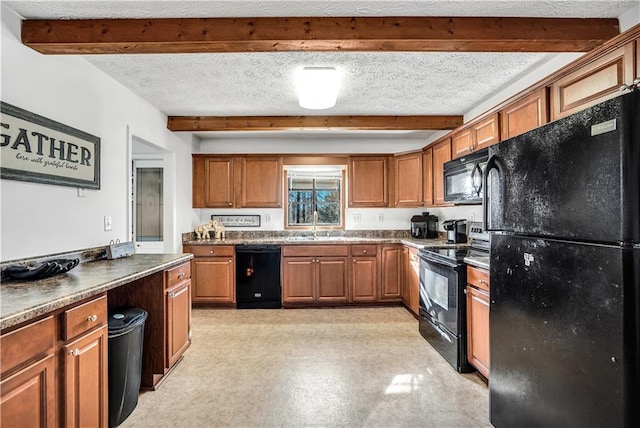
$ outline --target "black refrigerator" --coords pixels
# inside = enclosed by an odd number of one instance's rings
[[[484,204],[486,227],[490,233],[490,420],[497,427],[640,427],[640,92],[634,91],[490,147],[490,156],[484,178],[486,188]]]

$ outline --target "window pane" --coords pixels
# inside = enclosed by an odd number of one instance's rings
[[[335,226],[341,224],[341,191],[342,179],[333,177],[313,177],[307,176],[288,176],[288,216],[287,221],[289,226],[309,226],[313,225],[313,213],[316,209],[318,213],[318,225],[325,226]]]

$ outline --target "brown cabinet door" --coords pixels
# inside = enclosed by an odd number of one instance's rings
[[[62,348],[64,365],[65,405],[65,427],[106,427],[108,418],[108,362],[107,346],[108,334],[106,325],[93,332],[85,335]]]
[[[457,158],[473,151],[474,147],[473,132],[473,128],[467,128],[457,132],[453,135],[451,139],[452,149],[452,157]]]
[[[409,280],[410,276],[409,271],[410,267],[409,262],[409,248],[406,246],[402,248],[400,259],[401,271],[401,297],[404,304],[408,307],[410,303],[409,286]]]
[[[417,207],[423,205],[422,176],[422,152],[417,152],[396,156],[394,159],[395,165],[394,169],[395,173],[395,199],[394,206],[399,207]]]
[[[444,163],[451,160],[451,139],[449,138],[433,146],[433,167],[434,199],[435,205],[446,205],[444,198]]]
[[[251,208],[280,208],[282,205],[282,194],[283,190],[282,173],[282,157],[276,157],[260,156],[242,158],[242,165],[240,207]]]
[[[312,303],[316,301],[315,272],[315,257],[282,257],[283,299],[283,303]]]
[[[542,88],[529,95],[512,103],[500,111],[501,119],[501,139],[504,140],[536,128],[548,122],[549,113],[548,115],[547,88]]]
[[[218,207],[232,207],[234,200],[234,187],[233,182],[234,172],[233,174],[234,163],[232,157],[207,157],[204,161],[204,206],[213,208]],[[194,186],[196,178],[194,176]]]
[[[487,147],[500,141],[499,135],[498,114],[495,113],[472,125],[474,149],[475,150]]]
[[[414,248],[409,248],[408,284],[408,292],[409,296],[408,305],[411,310],[415,315],[419,315],[419,266],[418,249]]]
[[[56,407],[58,403],[56,399],[56,373],[56,356],[52,353],[45,356],[12,375],[3,379],[0,385],[0,427],[56,427]],[[102,426],[107,426],[105,420]]]
[[[433,151],[431,147],[424,150],[423,153],[423,198],[425,206],[431,206],[434,204],[433,183]]]
[[[317,302],[347,302],[349,297],[348,294],[348,280],[347,257],[317,257],[315,260],[316,268]]]
[[[167,341],[166,364],[167,368],[171,367],[180,359],[182,355],[190,345],[191,341],[191,281],[187,280],[166,291]]]
[[[634,57],[633,52],[634,46],[631,42],[574,71],[551,84],[552,110],[552,121],[599,103],[607,99],[615,97],[623,93],[619,88],[624,84],[630,85],[633,81]]]
[[[490,356],[489,345],[489,294],[483,290],[468,286],[466,289],[467,305],[467,323],[468,361],[482,374],[489,379],[489,361]]]
[[[375,157],[351,157],[349,160],[349,207],[387,207],[389,202],[388,179],[388,156],[377,156]]]
[[[192,303],[234,303],[235,299],[234,285],[235,283],[235,270],[233,258],[229,257],[198,257],[193,259],[192,272],[191,271],[193,284],[192,295]]]
[[[352,260],[352,302],[369,302],[377,300],[378,282],[377,257],[354,257]]]
[[[635,47],[636,67],[636,71],[635,76],[636,78],[640,78],[640,39],[639,39],[635,41]]]
[[[401,301],[401,284],[402,276],[401,257],[402,247],[399,245],[395,245],[389,246],[385,245],[381,247],[381,285],[380,300],[389,301],[387,300]]]

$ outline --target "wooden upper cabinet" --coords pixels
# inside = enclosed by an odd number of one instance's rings
[[[486,147],[499,141],[498,113],[494,113],[486,118],[471,124],[453,134],[452,139],[452,157],[455,158],[461,157],[478,149]]]
[[[446,205],[444,198],[444,163],[451,160],[451,140],[449,137],[433,146],[433,176],[434,198],[434,205]]]
[[[474,144],[473,139],[473,130],[470,128],[466,128],[459,131],[454,134],[451,139],[452,141],[452,149],[453,157],[456,158],[464,155],[470,153],[473,149]]]
[[[512,103],[500,111],[501,123],[501,139],[504,140],[536,128],[548,122],[549,113],[548,115],[547,88],[542,88]]]
[[[636,71],[635,76],[636,78],[640,78],[640,39],[639,39],[635,41],[635,47],[636,67]]]
[[[389,202],[388,175],[388,156],[383,156],[361,157],[357,156],[349,158],[349,178],[348,183],[349,195],[349,199],[348,203],[349,207],[387,207]]]
[[[255,157],[242,157],[241,177],[240,181],[241,191],[239,207],[246,208],[280,208],[282,205],[282,191],[283,186],[282,179],[282,158],[278,156],[259,156]]]
[[[394,206],[399,207],[415,207],[424,205],[423,198],[422,151],[395,156],[394,161],[395,165],[394,169],[395,173],[395,196]]]
[[[619,88],[625,84],[632,84],[634,77],[634,44],[630,42],[593,61],[552,83],[551,88],[551,119],[555,120],[619,95],[623,93]]]
[[[496,143],[500,141],[499,126],[498,114],[495,113],[477,122],[472,125],[474,145],[474,150],[480,149]]]
[[[423,151],[423,201],[426,206],[431,206],[434,204],[433,185],[433,149],[430,147]]]
[[[234,200],[234,163],[232,157],[221,157],[201,156],[193,155],[192,188],[193,208],[207,208],[232,207]]]

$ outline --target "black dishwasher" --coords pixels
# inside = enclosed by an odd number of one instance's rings
[[[236,245],[236,301],[238,309],[269,308],[281,308],[281,300],[280,247],[275,245]]]

